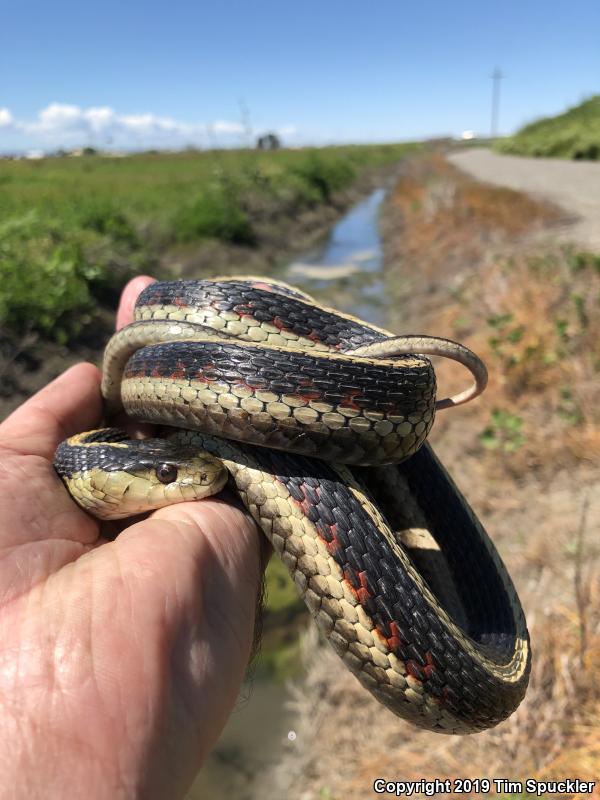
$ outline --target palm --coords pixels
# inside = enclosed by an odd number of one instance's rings
[[[11,776],[22,785],[24,797],[67,795],[101,797],[175,797],[183,794],[203,758],[217,739],[235,698],[251,646],[259,575],[259,549],[255,528],[241,512],[216,500],[170,507],[127,529],[113,543],[101,539],[97,523],[72,504],[50,463],[57,442],[68,434],[95,426],[101,417],[97,370],[89,365],[77,365],[18,410],[0,428],[0,722],[3,786]]]

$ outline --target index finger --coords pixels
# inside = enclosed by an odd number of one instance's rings
[[[51,459],[58,444],[63,440],[74,434],[97,426],[102,417],[102,401],[100,389],[100,371],[91,363],[81,363],[73,366],[29,399],[9,416],[0,426],[0,446],[23,455],[36,455]]]
[[[59,442],[74,434],[97,426],[102,418],[102,399],[100,391],[100,371],[91,364],[78,364],[68,370],[28,400],[7,418],[0,426],[0,445],[22,455],[37,455],[51,459]],[[117,315],[117,329],[132,321],[135,302],[140,292],[156,279],[146,276],[138,276],[130,281],[123,290]]]
[[[117,313],[116,322],[116,329],[119,330],[126,325],[133,321],[134,309],[135,303],[142,290],[152,283],[156,282],[156,279],[146,275],[142,275],[134,278],[128,282],[122,292]]]

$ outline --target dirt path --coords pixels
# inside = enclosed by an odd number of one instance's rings
[[[540,196],[563,208],[570,215],[574,217],[574,223],[553,230],[561,240],[574,242],[587,249],[600,251],[600,163],[567,161],[555,159],[537,159],[500,155],[485,149],[473,149],[452,154],[448,158],[453,164],[480,181],[499,185]]]

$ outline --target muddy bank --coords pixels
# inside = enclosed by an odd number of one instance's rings
[[[284,216],[277,209],[265,207],[254,209],[252,213],[253,224],[256,229],[259,245],[255,248],[233,246],[217,242],[211,242],[201,246],[173,248],[161,259],[161,266],[170,274],[186,278],[193,278],[199,275],[236,274],[268,274],[294,258],[318,245],[327,235],[330,229],[349,208],[378,188],[390,189],[394,184],[403,166],[402,162],[394,167],[371,171],[363,176],[350,188],[333,196],[330,203],[307,210],[299,214],[291,213]]]
[[[424,325],[438,329],[437,335],[446,335],[440,329],[439,313],[471,274],[482,269],[485,262],[499,255],[508,256],[534,243],[540,232],[559,231],[570,218],[568,212],[548,202],[543,202],[508,188],[486,186],[466,177],[440,154],[411,159],[383,208],[381,226],[388,291],[394,296],[396,309],[389,322],[397,331]]]
[[[192,278],[231,274],[271,274],[281,265],[315,246],[349,207],[378,187],[386,188],[392,185],[402,166],[401,161],[396,167],[366,171],[350,189],[333,194],[330,203],[282,218],[280,210],[265,205],[252,210],[258,245],[254,247],[235,246],[213,241],[170,249],[155,262],[153,273],[160,278]],[[118,295],[98,299],[98,313],[86,320],[82,334],[65,347],[32,334],[19,340],[3,335],[0,340],[0,420],[32,394],[74,363],[84,360],[100,365],[104,345],[112,333]]]

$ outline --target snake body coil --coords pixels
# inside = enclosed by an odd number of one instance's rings
[[[105,355],[103,392],[110,409],[122,405],[135,418],[179,428],[168,440],[129,442],[115,429],[78,435],[59,446],[54,465],[78,503],[100,517],[120,517],[220,490],[229,473],[245,505],[285,563],[325,637],[364,686],[395,713],[434,731],[465,734],[491,727],[511,714],[524,696],[531,664],[526,624],[514,587],[490,539],[426,441],[436,408],[465,402],[485,385],[485,370],[472,353],[459,345],[429,337],[396,337],[358,320],[317,306],[311,298],[282,284],[256,279],[153,283],[138,299],[135,322],[112,337]],[[446,354],[469,366],[476,385],[457,397],[435,402],[435,372],[425,354]]]

